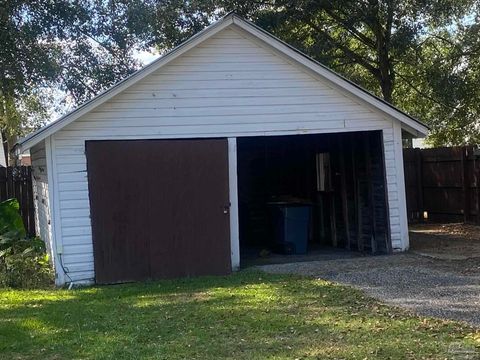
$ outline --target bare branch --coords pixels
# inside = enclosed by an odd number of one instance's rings
[[[349,25],[345,20],[338,16],[333,12],[327,9],[326,8],[326,13],[345,30],[357,39],[367,46],[373,49],[375,49],[375,41],[371,39],[364,34],[359,31],[354,27]]]
[[[379,70],[367,60],[363,57],[357,54],[345,45],[336,41],[330,34],[309,20],[308,22],[309,25],[318,32],[325,36],[329,42],[339,49],[348,57],[365,68],[367,70],[373,75],[378,78],[379,74]]]
[[[459,107],[452,106],[441,102],[433,97],[425,93],[414,85],[413,85],[411,81],[409,80],[404,76],[397,72],[394,73],[406,83],[410,88],[423,97],[445,108],[452,109],[450,110],[458,111]]]

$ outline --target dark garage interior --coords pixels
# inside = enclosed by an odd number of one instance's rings
[[[370,131],[353,133],[248,137],[237,139],[238,183],[240,239],[242,265],[252,260],[266,258],[273,254],[300,255],[323,252],[338,248],[363,253],[378,254],[391,252],[391,243],[388,233],[388,208],[386,202],[386,192],[382,137],[381,131]]]

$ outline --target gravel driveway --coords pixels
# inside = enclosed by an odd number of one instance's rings
[[[405,253],[396,255],[384,256],[372,256],[342,259],[316,261],[258,266],[262,270],[272,273],[289,273],[313,276],[351,286],[362,290],[371,296],[389,304],[402,307],[421,315],[462,321],[480,328],[480,274],[477,259],[473,263],[465,262],[439,260],[411,253]]]

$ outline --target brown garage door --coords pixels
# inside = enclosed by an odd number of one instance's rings
[[[228,184],[228,148],[226,138],[198,140],[93,141],[87,141],[86,147],[96,283],[107,283],[188,276],[225,274],[231,272],[229,222],[229,217],[225,210],[229,203]]]

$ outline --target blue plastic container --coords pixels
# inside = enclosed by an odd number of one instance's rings
[[[311,206],[302,204],[276,204],[274,213],[275,233],[275,242],[279,245],[283,245],[287,248],[292,248],[294,254],[306,254],[309,235],[311,212]]]

